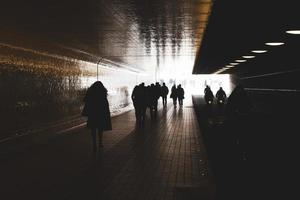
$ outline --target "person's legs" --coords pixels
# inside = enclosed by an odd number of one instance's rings
[[[157,109],[158,105],[158,101],[156,101],[154,105],[154,117],[158,116],[157,115],[157,111],[158,107]]]
[[[134,103],[135,115],[137,121],[138,119],[138,108],[136,104]]]
[[[100,148],[103,147],[103,130],[99,129],[98,128],[98,132],[99,146]]]
[[[155,116],[154,112],[155,114],[155,107],[153,103],[151,106],[150,112],[151,118],[152,119],[154,119],[154,114]]]
[[[147,107],[145,106],[143,106],[141,112],[141,123],[143,124],[145,122],[146,112]]]
[[[163,105],[165,106],[167,103],[167,99],[164,95],[163,100]]]
[[[141,120],[142,115],[141,111],[142,109],[140,105],[136,108],[136,121],[139,123]]]
[[[177,103],[177,99],[175,98],[173,98],[173,104],[176,108]]]
[[[179,103],[182,107],[183,103],[183,99],[180,99],[179,102]]]
[[[96,134],[96,128],[92,128],[91,131],[92,144],[93,152],[96,152],[97,150]]]

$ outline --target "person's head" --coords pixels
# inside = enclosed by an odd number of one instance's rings
[[[223,90],[222,86],[221,88],[220,86],[220,90]]]
[[[144,87],[145,85],[143,81],[140,85],[140,86]]]
[[[98,81],[94,82],[91,86],[91,88],[104,88],[104,86],[102,82],[101,81]]]
[[[181,88],[181,84],[180,85],[179,83],[178,88]]]
[[[163,83],[163,86],[165,86],[165,83]]]
[[[107,93],[107,89],[106,89],[101,81],[97,81],[95,82],[91,85],[90,90],[98,92],[102,92]]]

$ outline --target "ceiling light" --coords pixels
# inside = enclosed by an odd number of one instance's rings
[[[244,58],[248,59],[255,58],[255,56],[241,56]]]
[[[256,53],[264,53],[268,51],[266,50],[254,50],[251,52]]]
[[[239,63],[231,63],[229,64],[234,66],[236,65],[239,65]]]
[[[230,65],[226,65],[227,68],[233,68],[235,66]]]
[[[282,42],[272,42],[270,43],[265,43],[266,45],[271,46],[280,46],[285,44]]]
[[[235,62],[239,62],[240,63],[248,61],[246,60],[235,60]]]
[[[291,34],[300,34],[300,30],[288,30],[290,31],[286,31],[286,33]]]

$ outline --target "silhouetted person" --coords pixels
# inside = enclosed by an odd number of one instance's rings
[[[87,91],[87,92],[84,98],[85,106],[83,115],[87,116],[88,118],[87,123],[87,127],[92,130],[91,131],[93,150],[95,153],[97,150],[97,133],[98,131],[98,135],[99,147],[103,147],[102,139],[103,133],[103,131],[110,130],[112,129],[110,114],[109,105],[107,98],[107,90],[104,86],[101,81],[96,81]]]
[[[204,91],[204,97],[207,105],[211,105],[213,103],[214,95],[209,86],[206,86],[205,90]]]
[[[131,96],[131,100],[132,98],[133,105],[135,109],[135,113],[136,121],[139,121],[140,117],[139,112],[139,102],[138,98],[139,88],[140,85],[136,85],[133,90]]]
[[[204,94],[206,94],[207,91],[211,89],[210,88],[207,84],[204,90]]]
[[[152,102],[151,97],[151,92],[152,88],[151,90],[151,85],[147,85],[149,86],[145,87],[146,99],[145,97],[146,106],[146,108],[147,106],[146,111],[148,107],[150,111],[150,115],[151,113],[151,100]]]
[[[133,91],[131,96],[135,110],[136,119],[137,123],[144,123],[145,119],[146,107],[146,89],[144,85],[144,83],[139,84],[141,85],[135,86],[135,87]]]
[[[177,92],[176,85],[174,84],[171,89],[170,99],[171,97],[173,100],[173,104],[175,108],[177,105],[177,97],[178,99]]]
[[[220,89],[217,91],[216,96],[218,103],[219,104],[224,104],[227,96],[226,95],[225,91],[222,89],[222,87],[220,87]]]
[[[228,117],[237,117],[242,115],[246,115],[250,113],[252,106],[251,100],[250,99],[247,93],[241,84],[235,87],[235,88],[232,92],[227,101],[226,109],[226,113],[230,116]]]
[[[149,103],[150,113],[151,119],[155,118],[157,113],[158,97],[160,93],[160,87],[157,85],[151,84],[151,85],[148,91],[149,92],[148,96],[149,94]]]
[[[163,102],[163,106],[166,106],[167,104],[167,96],[169,92],[169,90],[167,86],[166,86],[164,82],[163,85],[161,88],[161,94]]]
[[[156,81],[155,88],[155,96],[156,100],[155,105],[155,114],[156,116],[157,112],[158,101],[161,95],[161,86],[158,81],[157,83]]]
[[[184,105],[183,104],[184,94],[184,90],[181,86],[181,84],[179,84],[177,88],[177,96],[179,103],[180,106]]]

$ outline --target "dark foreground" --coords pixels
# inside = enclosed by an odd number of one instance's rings
[[[113,131],[104,133],[104,149],[96,154],[92,153],[88,130],[80,128],[63,134],[55,138],[25,150],[21,153],[8,156],[1,160],[0,172],[1,176],[0,184],[1,194],[1,199],[57,199],[106,199],[185,199],[213,199],[214,191],[214,186],[201,134],[193,107],[188,105],[175,109],[170,105],[166,109],[160,109],[156,120],[147,119],[145,127],[139,128],[135,126],[134,110],[112,119]]]
[[[296,135],[299,130],[297,127],[298,118],[294,115],[299,112],[296,99],[292,99],[291,104],[286,106],[284,99],[272,98],[265,94],[263,100],[261,95],[253,94],[249,94],[255,105],[253,111],[249,115],[230,120],[225,116],[223,108],[219,109],[215,104],[212,108],[206,106],[203,99],[199,96],[194,96],[193,100],[195,108],[208,152],[208,157],[211,162],[212,170],[214,174],[214,179],[217,187],[216,192],[217,199],[266,199],[296,197],[298,184],[293,183],[298,178],[297,156],[298,142]]]

